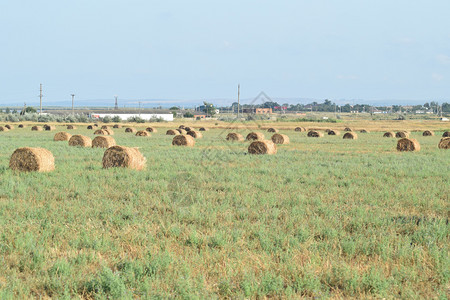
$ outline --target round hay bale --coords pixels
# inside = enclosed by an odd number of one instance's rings
[[[268,128],[268,130],[267,131],[272,133],[276,133],[280,131],[279,130],[275,128]]]
[[[438,146],[439,149],[450,149],[450,137],[444,137],[446,138],[442,138],[439,143]]]
[[[102,129],[99,129],[95,131],[94,134],[95,135],[109,135],[107,131]]]
[[[187,135],[189,135],[196,139],[201,138],[203,137],[201,132],[192,130],[191,130],[187,132]]]
[[[263,140],[265,139],[263,138],[265,138],[263,134],[259,132],[253,132],[249,133],[246,137],[247,142],[248,141]]]
[[[95,148],[95,147],[100,148],[109,148],[116,145],[116,142],[114,138],[110,136],[96,136],[92,141],[92,147]]]
[[[356,133],[354,132],[347,132],[343,135],[343,139],[354,139],[354,140],[358,139],[358,137]]]
[[[185,127],[184,130],[187,132],[192,131],[190,130],[194,130],[193,129],[189,127]]]
[[[92,125],[94,126],[92,127],[96,127],[100,126],[96,123]]]
[[[41,131],[44,129],[42,127],[38,126],[34,126],[30,129],[33,131]]]
[[[185,126],[183,125],[181,125],[177,128],[181,129],[185,129]]]
[[[269,154],[269,155],[278,153],[277,152],[277,148],[275,144],[271,141],[265,140],[256,140],[258,141],[253,141],[249,146],[247,151],[251,154]]]
[[[137,130],[136,129],[131,127],[127,127],[125,130],[125,132],[130,133],[136,133]]]
[[[112,127],[114,128],[118,128],[116,129],[121,128],[122,128],[122,125],[118,124],[116,124]]]
[[[435,135],[433,131],[427,130],[426,129],[423,133],[423,136],[434,136]]]
[[[137,170],[141,170],[145,168],[146,159],[140,152],[138,148],[134,148],[121,146],[112,146],[107,149],[104,154],[102,162],[104,168],[120,167],[133,169]]]
[[[306,128],[304,127],[297,127],[293,130],[295,131],[300,132],[306,132]]]
[[[383,135],[383,137],[394,138],[396,136],[395,132],[385,132]]]
[[[325,129],[324,132],[328,134],[331,130],[332,129]]]
[[[443,133],[442,137],[450,137],[450,131],[447,131]]]
[[[193,147],[195,144],[195,140],[192,136],[188,135],[177,135],[173,138],[172,143],[172,145],[179,146],[184,146]]]
[[[405,131],[400,131],[398,132],[397,132],[395,136],[397,137],[395,138],[407,138],[409,137],[409,133]]]
[[[88,147],[92,147],[92,140],[88,137],[81,135],[73,135],[69,140],[69,146],[73,146]]]
[[[78,128],[77,127],[73,125],[67,125],[67,129],[69,130],[73,130]]]
[[[5,132],[10,130],[5,126],[0,126],[0,131],[4,131]]]
[[[25,128],[26,126],[22,124],[20,124],[19,123],[18,128]]]
[[[176,129],[180,134],[185,135],[187,134],[187,131],[184,129]]]
[[[360,132],[361,133],[369,133],[371,132],[365,129],[361,129]]]
[[[14,128],[14,126],[12,125],[7,124],[7,125],[4,126],[10,130],[13,130]]]
[[[147,132],[151,132],[156,133],[157,131],[157,129],[153,127],[147,127],[146,130]]]
[[[346,127],[345,126],[344,131],[348,131],[349,132],[353,131],[350,127]]]
[[[91,130],[95,127],[93,125],[89,125],[88,124],[87,129]]]
[[[137,136],[144,137],[148,137],[152,135],[148,132],[144,130],[140,130],[142,131],[137,131],[135,135]]]
[[[307,135],[308,137],[312,137],[319,138],[324,136],[324,134],[322,132],[313,130],[310,130]]]
[[[402,139],[398,140],[397,147],[397,151],[420,151],[420,145],[418,141],[414,139],[404,138],[400,138]]]
[[[202,127],[201,128],[200,126],[199,131],[208,131],[208,128]]]
[[[110,129],[110,127],[106,125],[104,125],[100,127],[102,128],[100,129],[108,130],[106,129]]]
[[[46,131],[51,131],[56,130],[56,127],[51,125],[44,125],[45,132]]]
[[[55,169],[54,160],[54,156],[49,150],[41,148],[33,148],[25,147],[16,149],[11,156],[9,166],[12,170],[25,171],[33,171],[44,172],[51,171]]]
[[[241,134],[237,133],[229,133],[226,138],[227,141],[244,141],[244,137]]]
[[[341,133],[337,130],[330,130],[328,133],[328,135],[332,135],[339,136],[340,134]]]
[[[271,138],[272,142],[276,144],[289,144],[290,142],[289,137],[287,135],[283,134],[275,133]]]
[[[114,135],[114,131],[111,129],[104,129],[107,133],[109,135]]]
[[[72,136],[72,135],[66,132],[59,132],[54,135],[54,141],[68,141]]]
[[[179,135],[180,133],[176,130],[167,130],[166,135]]]

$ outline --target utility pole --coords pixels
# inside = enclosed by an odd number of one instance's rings
[[[75,94],[71,94],[72,98],[72,115],[74,115],[74,98]]]
[[[118,110],[118,96],[117,95],[113,96],[115,97],[115,108],[113,109]]]
[[[240,116],[239,114],[241,113],[239,113],[240,107],[240,84],[238,84],[238,100],[237,115],[238,120]]]
[[[141,101],[139,101],[139,117],[141,114]]]
[[[337,118],[336,113],[336,103],[334,103],[334,114],[335,120]]]
[[[40,84],[40,113],[39,113],[41,116],[42,112],[42,96],[43,98],[42,89],[42,84]]]

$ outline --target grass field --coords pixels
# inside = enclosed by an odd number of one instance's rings
[[[342,135],[308,139],[305,132],[281,131],[290,137],[291,144],[278,146],[278,154],[271,156],[254,156],[246,154],[249,142],[231,144],[224,141],[226,123],[206,132],[193,148],[171,146],[172,136],[165,136],[165,129],[176,126],[167,123],[149,138],[139,137],[116,128],[114,137],[119,145],[138,147],[147,160],[145,171],[122,169],[102,169],[103,149],[70,148],[66,142],[53,142],[53,134],[66,130],[61,126],[54,132],[32,132],[29,127],[0,133],[0,299],[39,297],[76,298],[222,298],[297,298],[301,297],[336,298],[448,298],[450,291],[449,227],[450,203],[450,151],[436,148],[443,131],[432,137],[423,137],[419,131],[411,134],[422,144],[420,153],[400,153],[395,151],[397,139],[382,138],[382,132],[358,133],[359,140],[343,140]],[[56,170],[49,173],[16,173],[8,168],[9,158],[15,149],[23,146],[47,148],[55,155]],[[445,129],[437,125],[429,126],[425,123],[402,123],[391,129]],[[352,124],[372,129],[389,127],[389,124]],[[69,131],[94,137],[93,132],[80,125],[78,130]],[[321,124],[315,127],[336,128],[345,124]],[[294,126],[299,125],[273,123],[266,126]],[[250,132],[242,126],[241,133]],[[263,132],[270,139],[271,133]]]

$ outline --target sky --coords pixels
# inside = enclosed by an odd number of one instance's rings
[[[290,0],[269,1],[265,0],[200,0],[180,1],[126,0],[79,0],[73,1],[18,0],[0,2],[0,104],[35,105],[39,103],[39,83],[44,86],[44,105],[60,104],[71,105],[71,93],[75,94],[76,104],[83,105],[102,100],[114,101],[114,95],[118,95],[120,103],[132,104],[142,100],[148,107],[156,103],[165,105],[188,103],[204,100],[233,101],[237,96],[237,85],[241,84],[241,99],[251,99],[263,91],[272,98],[301,99],[330,99],[339,103],[347,102],[351,99],[363,99],[365,103],[422,103],[426,101],[449,101],[450,91],[450,1],[393,0]]]

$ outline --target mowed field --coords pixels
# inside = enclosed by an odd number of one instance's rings
[[[440,125],[406,123],[390,129],[435,129],[436,136],[423,137],[420,131],[410,135],[421,143],[421,152],[396,152],[397,138],[382,138],[382,132],[358,133],[358,140],[343,140],[342,135],[308,139],[305,132],[293,132],[294,124],[266,124],[290,136],[290,145],[279,145],[277,155],[247,155],[248,142],[225,142],[227,124],[223,123],[204,133],[193,148],[171,146],[172,136],[166,136],[165,131],[180,124],[158,124],[158,132],[148,137],[137,137],[123,129],[114,129],[117,145],[138,147],[147,160],[146,170],[140,171],[119,168],[102,170],[102,159],[105,149],[69,147],[67,142],[53,142],[53,135],[61,130],[94,138],[93,131],[80,124],[74,131],[57,124],[57,131],[32,132],[30,127],[0,133],[0,298],[147,298],[216,299],[328,297],[335,298],[448,298],[450,293],[450,227],[448,220],[450,213],[450,151],[436,148],[444,130]],[[9,158],[17,147],[46,147],[55,157],[56,170],[48,173],[18,173],[8,169]],[[344,129],[342,124],[302,124],[302,126]],[[375,122],[354,126],[387,130],[389,126]],[[249,131],[244,123],[238,131],[245,135]],[[261,129],[267,139],[273,135]]]

